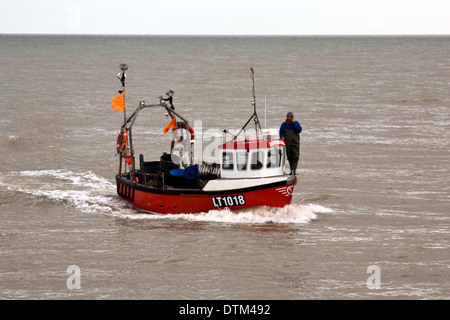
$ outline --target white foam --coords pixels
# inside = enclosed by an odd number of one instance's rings
[[[96,175],[91,171],[83,172],[78,172],[78,173],[67,170],[41,170],[37,171],[23,171],[16,173],[22,176],[36,177],[40,177],[45,176],[71,182],[71,184],[78,185],[95,189],[103,189],[107,186],[113,186],[109,181],[103,178]]]
[[[308,206],[292,204],[281,208],[261,207],[248,209],[236,212],[233,212],[229,210],[212,210],[206,213],[201,213],[194,216],[190,215],[186,217],[187,219],[201,221],[229,222],[234,223],[306,223],[317,218],[317,216],[313,210]]]
[[[95,213],[112,213],[124,207],[119,200],[113,197],[115,194],[115,185],[109,181],[103,178],[98,176],[91,171],[83,172],[75,172],[68,170],[40,170],[38,171],[28,171],[14,172],[10,175],[3,178],[2,185],[13,191],[22,192],[33,196],[36,200],[45,199],[71,206],[82,212]]]
[[[126,214],[120,215],[124,218],[136,220],[139,219],[165,219],[210,222],[233,223],[262,224],[270,223],[281,224],[303,224],[308,223],[312,220],[317,219],[317,213],[321,213],[332,212],[332,210],[319,205],[311,204],[302,205],[294,204],[279,208],[263,207],[253,208],[237,211],[231,211],[227,209],[221,210],[212,210],[205,212],[194,214],[175,214],[159,215],[137,214]]]

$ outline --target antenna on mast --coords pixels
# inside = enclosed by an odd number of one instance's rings
[[[235,135],[233,140],[237,140],[236,139],[249,123],[252,119],[254,119],[256,132],[256,139],[258,139],[258,128],[262,131],[258,116],[256,110],[256,101],[255,90],[254,71],[252,66],[250,69],[251,72],[250,77],[253,81],[253,86],[252,91],[253,99],[252,104],[254,107],[254,112],[253,114],[243,127],[241,129],[237,135]]]
[[[125,71],[129,70],[128,69],[128,65],[126,64],[120,64],[119,67],[120,68],[122,72],[120,72],[117,76],[121,82],[122,86],[119,90],[119,93],[122,93],[125,89],[125,85],[126,75]]]

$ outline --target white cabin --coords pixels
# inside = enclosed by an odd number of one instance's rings
[[[227,143],[219,146],[220,154],[221,178],[235,179],[250,178],[272,177],[277,176],[284,175],[285,157],[285,140],[277,139],[272,140],[250,140]]]

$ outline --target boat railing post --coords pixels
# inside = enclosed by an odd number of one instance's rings
[[[119,157],[120,156],[119,166],[118,175],[121,176],[122,164],[122,156],[120,153]]]
[[[131,182],[136,182],[135,165],[135,161],[133,145],[132,140],[132,130],[130,127],[128,132],[129,138],[129,146],[130,148],[129,157],[131,157],[131,162],[130,166],[131,166],[130,174],[130,178]]]

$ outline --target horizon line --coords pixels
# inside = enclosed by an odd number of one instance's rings
[[[164,34],[124,33],[75,33],[34,33],[28,32],[24,33],[20,32],[5,32],[7,33],[0,32],[0,35],[18,35],[41,36],[112,36],[183,36],[218,37],[222,36],[227,37],[259,37],[257,36],[266,37],[306,37],[359,37],[363,36],[386,37],[390,36],[394,37],[403,36],[401,37],[412,36],[450,36],[450,34],[442,33],[407,33],[389,34],[391,33],[383,34],[362,33],[348,34],[324,34],[320,33],[316,34],[187,34],[178,33],[168,34]]]

